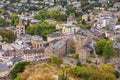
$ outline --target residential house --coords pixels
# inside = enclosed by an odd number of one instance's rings
[[[47,42],[53,41],[54,40],[58,40],[63,38],[63,33],[59,32],[55,32],[47,36]]]
[[[31,61],[38,60],[43,57],[44,57],[44,49],[40,48],[42,49],[34,49],[28,50],[24,50],[22,58],[27,61]]]
[[[114,46],[113,46],[115,50],[115,54],[116,56],[120,56],[120,43],[114,43]]]
[[[101,17],[99,18],[98,18],[96,23],[94,23],[94,26],[101,28],[103,28],[107,26],[108,25],[115,25],[118,21],[119,20],[115,17],[116,18],[112,17]]]
[[[114,3],[113,7],[119,8],[120,6],[120,2],[115,2],[117,3]]]
[[[5,64],[1,62],[0,63],[0,77],[4,77],[8,75],[9,71],[9,69],[6,64]]]
[[[23,60],[23,58],[22,58],[18,56],[19,57],[13,56],[15,57],[10,58],[6,63],[8,67],[12,67],[14,64]]]
[[[72,38],[71,37],[73,36],[69,37],[71,36],[67,36],[59,40],[56,40],[49,42],[49,46],[45,49],[45,55],[48,56],[49,56],[53,54],[57,55],[58,57],[62,57],[72,52],[70,52],[72,48],[72,45],[74,45],[74,42]]]
[[[115,33],[116,34],[120,34],[120,25],[115,25],[114,29]]]

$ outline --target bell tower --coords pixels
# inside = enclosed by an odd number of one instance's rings
[[[21,18],[19,16],[19,22],[17,26],[16,25],[16,30],[17,36],[18,38],[21,34],[25,34],[25,26],[24,26]]]

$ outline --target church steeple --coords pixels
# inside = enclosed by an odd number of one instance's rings
[[[21,18],[19,16],[19,22],[17,26],[16,27],[17,36],[18,38],[21,34],[25,34],[25,26],[24,26]]]
[[[19,18],[19,22],[18,25],[20,26],[24,26],[21,18]]]

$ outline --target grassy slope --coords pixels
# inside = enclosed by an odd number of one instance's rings
[[[56,66],[58,65],[53,64],[41,63],[43,64],[31,65],[27,66],[24,72],[20,74],[20,75],[22,79],[23,80],[55,80],[57,79],[53,76],[56,76],[56,78],[61,71],[60,67]],[[81,80],[83,79],[79,79],[75,77],[68,73],[69,77],[70,80]],[[69,69],[68,67],[67,69]]]

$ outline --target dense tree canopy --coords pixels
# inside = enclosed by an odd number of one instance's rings
[[[104,57],[108,59],[113,56],[115,51],[113,47],[113,42],[109,40],[103,39],[104,38],[100,39],[101,40],[97,41],[96,46],[96,52],[98,55],[102,55],[102,53]]]
[[[96,52],[99,56],[100,55],[103,53],[104,47],[106,44],[107,40],[102,38],[102,40],[101,38],[98,42],[97,40],[96,47]]]
[[[72,13],[75,13],[76,12],[76,8],[74,7],[72,6],[74,5],[67,5],[66,9],[67,8],[66,12],[68,16],[69,15]]]
[[[112,41],[107,41],[106,46],[105,44],[103,55],[106,56],[104,57],[108,59],[111,58],[114,54],[115,50],[114,50]]]
[[[3,32],[1,31],[0,35],[1,35],[3,39],[1,40],[9,43],[10,43],[14,41],[16,39],[16,35],[13,31],[9,30],[7,30]]]
[[[7,23],[5,19],[1,18],[0,19],[0,27],[6,27],[7,25]]]
[[[11,14],[10,16],[11,22],[9,23],[13,26],[16,26],[18,24],[19,16],[18,18],[17,14]]]
[[[95,67],[97,68],[89,66],[87,67],[83,66],[85,67],[81,66],[83,67],[75,66],[77,67],[72,67],[72,73],[77,76],[81,78],[83,78],[89,80],[116,80],[117,77],[115,77],[117,76],[113,73],[117,71],[113,69],[115,68],[110,64],[102,64],[102,66],[101,64],[99,68]]]
[[[54,32],[55,30],[56,32],[55,25],[54,24],[50,24],[46,22],[44,22],[40,24],[31,25],[33,26],[28,27],[26,31],[28,34],[35,35],[39,35],[43,37],[45,40],[47,36],[48,35]]]
[[[61,65],[63,63],[62,59],[59,58],[55,55],[51,55],[51,59],[54,64]]]
[[[84,12],[88,12],[88,10],[93,9],[95,7],[101,6],[101,5],[97,0],[95,3],[91,4],[89,4],[88,0],[81,0],[81,7],[83,11]]]
[[[80,54],[76,53],[73,55],[74,59],[79,59],[79,55]]]
[[[60,21],[66,21],[67,19],[67,15],[62,13],[59,12],[61,11],[55,10],[49,10],[43,9],[39,11],[38,14],[35,15],[34,18],[39,20],[52,19]]]

